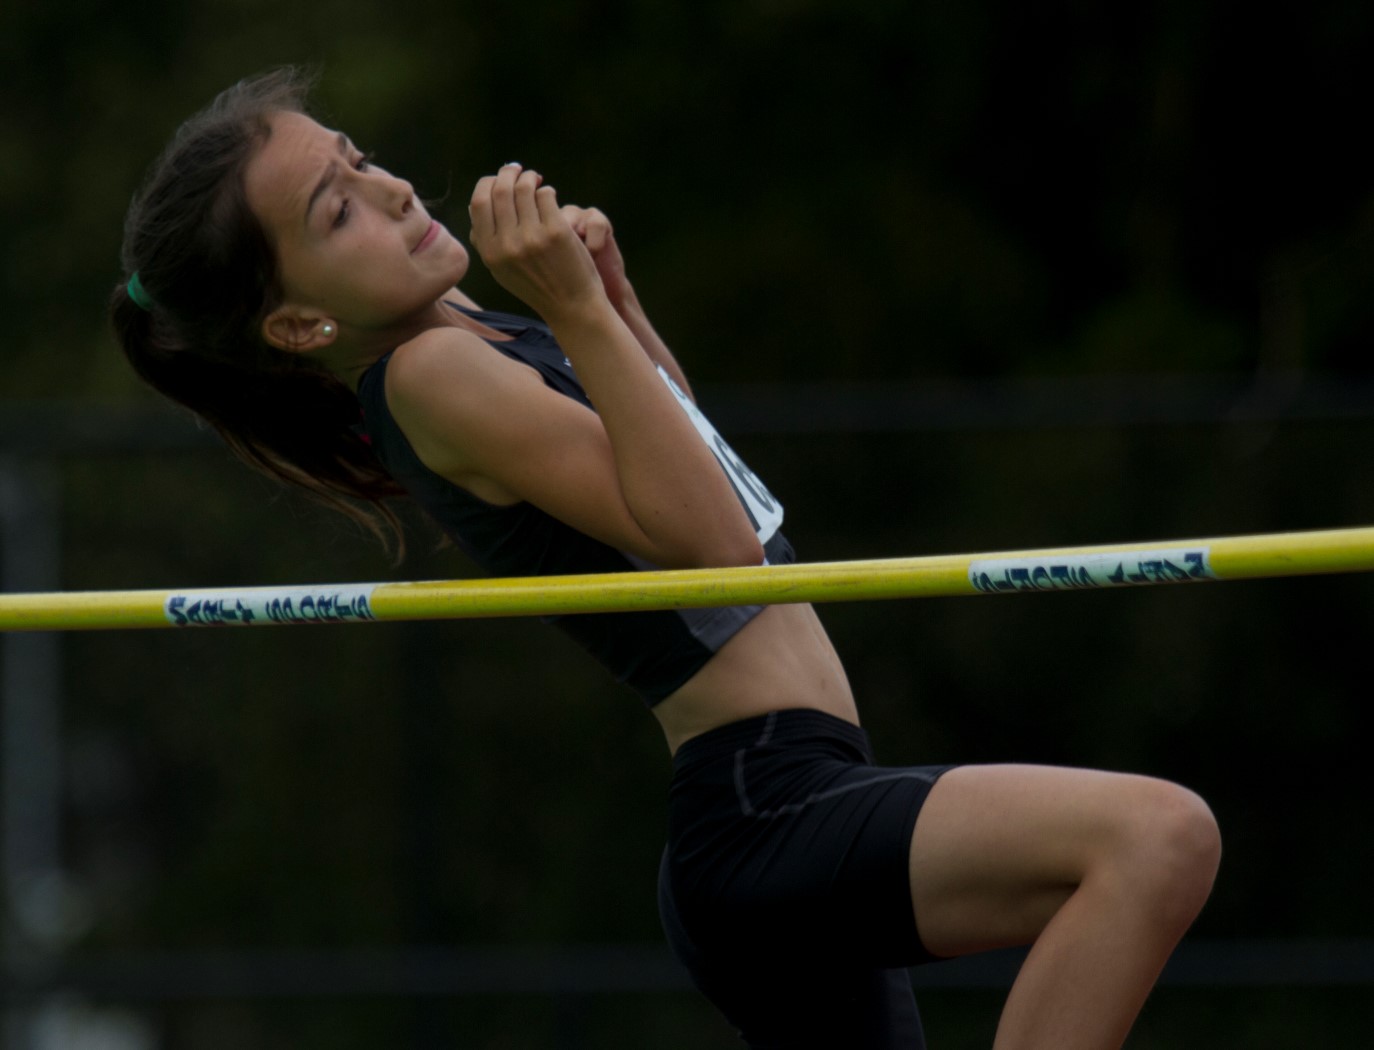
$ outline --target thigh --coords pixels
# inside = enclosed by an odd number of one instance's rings
[[[670,945],[691,976],[694,984],[721,1012],[751,1050],[924,1050],[926,1044],[909,974],[905,968],[876,968],[837,952],[769,951],[767,945],[746,942],[727,952],[702,952],[682,923],[667,874],[666,856],[659,882],[660,915]],[[805,916],[797,917],[797,927],[805,928]]]
[[[1134,824],[1149,819],[1176,786],[1144,776],[1035,765],[962,766],[947,773],[932,789],[915,826],[911,846],[910,876],[918,931],[925,946],[935,955],[946,956],[1027,943],[1035,938],[1080,883],[1091,864],[1132,836]]]
[[[929,960],[916,935],[912,904],[909,859],[913,828],[925,796],[947,767],[874,767],[861,729],[815,711],[784,712],[717,731],[726,744],[703,758],[697,740],[680,750],[670,794],[668,864],[665,870],[681,919],[701,951],[714,958],[729,958],[746,948],[781,958],[838,956],[872,966],[901,967]]]

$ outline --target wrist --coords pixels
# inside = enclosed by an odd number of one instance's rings
[[[549,304],[536,311],[550,328],[567,327],[581,327],[605,323],[607,318],[616,315],[616,309],[599,287],[593,292]]]
[[[615,282],[615,286],[606,289],[607,298],[616,311],[623,316],[629,313],[643,313],[634,289],[627,279]]]
[[[564,302],[542,314],[544,320],[556,333],[569,333],[603,329],[618,326],[623,323],[618,311],[605,295],[598,294],[574,301]]]

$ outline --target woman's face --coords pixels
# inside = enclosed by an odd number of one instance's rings
[[[271,133],[245,169],[246,198],[274,246],[286,306],[319,313],[362,330],[385,329],[433,305],[460,280],[468,268],[468,251],[441,225],[433,221],[406,182],[369,163],[344,134],[328,130],[303,114],[283,111],[270,118]]]

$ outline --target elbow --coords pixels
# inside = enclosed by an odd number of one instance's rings
[[[671,520],[673,529],[654,535],[645,530],[643,536],[648,541],[642,549],[642,556],[653,565],[669,570],[749,567],[758,566],[766,562],[766,551],[746,515],[720,514]]]
[[[721,538],[690,553],[679,568],[718,568],[757,567],[766,561],[765,549],[754,533],[751,531],[742,535]]]
[[[733,558],[729,563],[732,566],[746,567],[759,566],[766,562],[766,552],[764,546],[758,539],[756,535],[751,532],[745,542],[741,543]]]
[[[757,567],[766,561],[765,549],[753,532],[742,535],[708,537],[698,536],[669,547],[663,546],[644,551],[645,559],[652,565],[665,570]]]

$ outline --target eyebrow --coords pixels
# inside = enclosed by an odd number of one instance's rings
[[[317,184],[312,191],[305,209],[304,222],[308,227],[313,208],[317,201],[327,189],[336,176],[338,169],[338,162],[331,161]],[[346,155],[348,151],[349,140],[346,134],[339,132],[337,136],[337,142],[338,150],[341,155]]]

